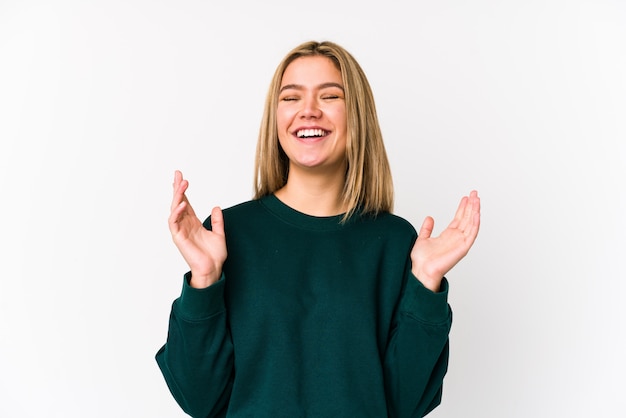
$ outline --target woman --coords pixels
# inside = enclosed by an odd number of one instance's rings
[[[189,184],[177,170],[169,226],[174,241],[190,268],[184,279],[182,294],[173,304],[167,342],[155,356],[172,394],[186,413],[199,417],[423,417],[440,403],[442,383],[447,369],[451,312],[446,300],[448,287],[444,275],[467,254],[478,233],[480,205],[476,191],[462,199],[454,219],[439,237],[431,237],[434,220],[426,217],[418,236],[410,223],[391,213],[393,196],[391,177],[370,86],[359,64],[346,50],[331,42],[307,42],[293,49],[278,66],[267,96],[256,156],[256,198],[228,209],[215,208],[203,225],[184,196]]]

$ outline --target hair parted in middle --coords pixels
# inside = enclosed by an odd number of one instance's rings
[[[289,52],[277,67],[271,82],[266,98],[257,146],[255,164],[255,199],[274,193],[286,184],[289,168],[289,160],[279,143],[277,127],[277,109],[279,92],[284,72],[291,62],[301,57],[322,56],[329,58],[341,73],[344,86],[347,121],[346,170],[342,199],[347,208],[344,221],[357,211],[375,215],[382,212],[391,212],[393,208],[393,182],[377,114],[372,90],[364,72],[354,57],[342,47],[332,42],[326,41],[322,42],[310,41],[301,44]]]

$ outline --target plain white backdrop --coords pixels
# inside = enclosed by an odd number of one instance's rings
[[[470,255],[449,274],[454,321],[451,337],[450,369],[445,381],[443,402],[431,417],[626,417],[625,266],[626,240],[626,3],[620,0],[455,0],[403,2],[333,1],[151,1],[26,1],[0,0],[0,417],[182,417],[159,372],[153,355],[165,341],[170,304],[178,296],[186,267],[169,236],[167,227],[173,171],[180,168],[191,181],[190,200],[202,218],[216,205],[226,207],[251,198],[254,151],[265,94],[277,63],[292,47],[308,39],[336,41],[351,51],[363,66],[372,84],[396,185],[396,212],[418,227],[426,214],[435,217],[437,234],[451,218],[460,197],[475,187],[483,198],[482,230]]]

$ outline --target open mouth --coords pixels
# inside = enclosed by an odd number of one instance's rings
[[[318,138],[323,137],[329,134],[329,132],[322,129],[301,129],[296,132],[296,136],[299,138]]]

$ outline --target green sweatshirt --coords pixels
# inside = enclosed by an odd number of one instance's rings
[[[410,251],[417,235],[414,228],[402,218],[385,212],[377,216],[355,215],[345,224],[340,223],[341,216],[313,217],[294,210],[272,195],[225,209],[224,217],[228,254],[220,281],[203,290],[189,287],[189,272],[185,276],[181,296],[173,302],[166,344],[157,352],[156,359],[171,392],[184,411],[193,417],[341,418],[423,417],[440,403],[442,382],[448,365],[448,336],[451,324],[451,311],[447,302],[447,283],[444,278],[441,291],[435,294],[424,287],[411,273]],[[203,225],[211,228],[209,218]]]

